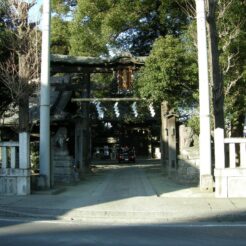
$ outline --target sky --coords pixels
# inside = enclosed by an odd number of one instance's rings
[[[30,10],[30,12],[29,16],[31,21],[36,21],[41,19],[41,17],[40,8],[44,0],[36,0],[37,4],[31,8],[33,9]]]

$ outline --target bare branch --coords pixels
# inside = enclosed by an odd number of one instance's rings
[[[174,1],[179,5],[183,12],[189,17],[194,18],[196,15],[195,1],[193,0],[189,0],[183,1],[181,4],[179,0]]]
[[[229,55],[228,54],[227,60],[227,64],[226,64],[227,66],[223,69],[223,73],[224,75],[228,73],[230,70],[232,68],[236,66],[236,62],[238,58],[239,52],[239,50],[237,53],[233,53]]]
[[[34,84],[34,81],[38,81],[37,79],[40,73],[40,51],[39,47],[40,41],[39,36],[38,38],[36,27],[28,24],[28,12],[33,5],[37,2],[36,1],[26,2],[18,0],[9,0],[11,7],[9,13],[10,20],[12,23],[12,28],[11,30],[13,34],[8,43],[8,47],[11,54],[8,60],[0,64],[0,69],[1,77],[5,86],[9,89],[12,99],[16,102],[20,102],[21,98],[23,100],[32,93],[34,89],[38,84]]]
[[[231,80],[227,87],[225,91],[225,96],[227,96],[230,92],[231,90],[243,76],[243,74],[240,74],[237,78],[232,81]]]
[[[224,19],[225,15],[225,14],[229,9],[231,6],[233,2],[233,0],[227,1],[228,2],[219,0],[218,3],[219,7],[220,5],[220,10],[217,18],[220,19]]]

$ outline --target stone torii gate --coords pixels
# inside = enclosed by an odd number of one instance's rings
[[[84,113],[82,119],[79,124],[76,124],[76,135],[80,139],[79,142],[81,143],[85,143],[86,133],[84,132],[88,132],[88,111],[88,102],[97,100],[94,98],[90,98],[90,73],[113,73],[117,72],[116,74],[120,73],[128,69],[132,71],[139,69],[139,67],[143,66],[144,64],[145,57],[134,57],[127,53],[118,57],[112,58],[86,57],[78,57],[63,55],[50,55],[50,70],[51,74],[61,73],[72,74],[80,74],[83,76],[78,76],[78,81],[74,84],[59,84],[55,85],[59,90],[68,89],[80,89],[82,98],[75,98],[71,101],[83,103],[83,111]],[[80,152],[80,154],[76,154],[77,159],[83,167],[87,167],[88,162],[87,158],[81,156],[83,152],[85,153],[86,151],[77,150],[79,144],[75,144],[76,147],[75,150],[76,153]],[[139,98],[125,98],[103,98],[99,101],[138,101]],[[39,173],[44,177],[45,173]],[[50,173],[50,177],[54,174]],[[85,144],[81,145],[85,147]],[[42,165],[41,161],[39,165]],[[50,188],[47,185],[46,188]],[[40,167],[40,172],[42,169]],[[48,146],[44,146],[45,148]]]
[[[199,94],[200,108],[200,189],[206,191],[211,191],[213,187],[212,181],[211,158],[210,122],[210,116],[208,74],[207,46],[206,37],[206,27],[205,4],[205,0],[196,0],[197,22],[198,53],[199,75],[199,88],[200,96]],[[50,131],[49,126],[50,120],[49,111],[50,104],[49,100],[50,80],[50,10],[50,0],[46,0],[43,4],[43,19],[42,54],[41,81],[40,117],[40,173],[46,177],[46,188],[50,188]],[[82,72],[83,69],[78,67],[77,72]],[[72,63],[69,69],[72,70]],[[89,69],[89,65],[87,69]]]

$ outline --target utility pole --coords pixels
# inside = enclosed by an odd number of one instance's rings
[[[40,175],[45,178],[45,183],[43,188],[49,189],[51,185],[50,178],[50,118],[50,21],[51,15],[50,0],[43,0],[43,19],[42,42],[42,46],[41,69],[41,80],[40,103],[40,154],[39,158],[40,162]]]
[[[205,2],[205,0],[196,0],[197,26],[197,34],[198,56],[199,78],[199,93],[200,115],[200,189],[203,191],[208,191],[212,192],[213,190],[212,165],[211,164],[211,148],[210,125],[210,108],[209,91],[208,68],[207,44],[206,27]]]

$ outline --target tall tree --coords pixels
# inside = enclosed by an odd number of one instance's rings
[[[70,38],[68,43],[69,54],[76,55],[97,55],[108,54],[110,52],[117,53],[123,50],[131,51],[135,55],[148,55],[152,48],[153,44],[158,37],[163,37],[170,35],[177,37],[183,34],[190,19],[180,9],[180,4],[182,7],[184,3],[176,3],[175,1],[168,0],[149,1],[151,0],[143,1],[139,0],[135,1],[117,0],[99,0],[95,1],[83,0],[77,2],[76,9],[73,1],[72,5],[67,1],[53,0],[54,9],[56,16],[53,20],[54,24],[57,20],[55,18],[63,16],[61,21],[64,21],[64,16],[68,16],[68,13],[73,13],[69,23],[66,23],[65,27],[68,26]],[[60,36],[62,25],[56,25],[55,35],[59,41],[65,41]]]
[[[154,45],[149,57],[146,59],[145,66],[140,72],[138,76],[138,89],[142,97],[147,98],[151,101],[159,103],[166,99],[172,107],[184,107],[194,104],[197,98],[197,66],[195,56],[195,49],[190,48],[188,44],[188,39],[184,40],[167,35],[169,36],[158,38],[154,44]]]
[[[64,0],[52,0],[52,6],[51,10],[52,10],[51,32],[51,53],[56,54],[68,54],[70,49],[70,41],[69,43],[70,35],[69,24],[72,18],[74,7],[76,5],[76,1],[72,0],[62,1]]]
[[[30,9],[35,3],[35,0],[30,3],[16,0],[9,0],[7,22],[11,34],[9,37],[6,49],[8,49],[10,53],[10,57],[0,64],[0,70],[2,81],[9,90],[13,100],[19,107],[19,131],[21,132],[29,130],[29,95],[32,94],[34,89],[37,85],[37,79],[39,75],[39,54],[38,39],[35,27],[28,22],[28,13]]]
[[[214,110],[215,126],[223,126],[223,97],[224,99],[224,111],[226,124],[232,124],[232,132],[234,136],[241,136],[242,134],[243,119],[245,114],[246,102],[245,94],[241,93],[244,89],[245,85],[245,40],[246,22],[245,17],[246,5],[246,1],[218,0],[207,0],[208,31],[209,35],[210,51],[211,62],[210,63],[211,83],[213,95],[213,106]],[[192,19],[195,17],[194,1],[183,0],[184,4],[181,9]],[[193,37],[195,37],[195,30],[193,33]],[[176,1],[180,3],[182,1]]]
[[[224,82],[225,104],[225,110],[226,122],[231,124],[232,136],[242,136],[244,117],[246,114],[246,95],[242,92],[245,90],[246,78],[246,69],[245,65],[246,61],[246,21],[245,17],[246,7],[246,2],[244,1],[218,0],[217,19],[219,43],[220,59]]]
[[[51,27],[51,53],[56,54],[62,54],[66,55],[69,54],[70,46],[69,40],[70,34],[69,26],[69,22],[63,19],[63,18],[59,16],[55,16],[52,18]]]
[[[169,0],[145,1],[138,0],[134,1],[126,0],[98,0],[94,1],[84,0],[78,1],[75,8],[76,1],[67,1],[53,0],[54,7],[53,8],[57,16],[62,17],[63,21],[67,21],[71,20],[69,27],[70,43],[70,54],[77,55],[90,55],[107,54],[110,46],[110,50],[129,50],[135,55],[144,55],[149,54],[153,43],[157,37],[169,34],[177,36],[183,32],[183,28],[188,22],[186,15],[179,11],[179,5],[174,1]],[[59,29],[56,30],[58,35]]]
[[[207,13],[208,33],[209,59],[210,67],[209,65],[210,75],[210,83],[212,87],[212,91],[214,118],[214,128],[220,128],[224,129],[224,87],[222,75],[219,62],[218,42],[218,38],[216,18],[217,0],[207,0]]]
[[[109,50],[115,52],[122,50],[129,50],[135,55],[148,55],[152,48],[157,37],[165,37],[167,34],[176,37],[183,35],[187,30],[188,25],[193,25],[193,21],[195,14],[195,1],[181,0],[176,1],[166,0],[151,1],[101,0],[93,1],[85,0],[77,1],[76,7],[72,6],[68,1],[65,2],[56,0],[61,4],[61,2],[65,3],[66,8],[60,6],[61,9],[66,9],[68,13],[72,13],[71,22],[69,25],[69,53],[75,55],[94,55],[107,54]],[[213,61],[213,68],[217,67],[216,69],[210,69],[214,79],[211,83],[214,92],[213,95],[214,112],[216,124],[223,126],[223,89],[225,96],[225,118],[231,122],[235,129],[240,133],[242,125],[242,118],[245,113],[245,97],[241,92],[245,84],[245,21],[244,14],[246,10],[245,1],[220,0],[207,0],[210,5],[208,19],[210,31],[215,37],[210,40],[216,40],[216,33],[218,37],[218,50],[221,74],[218,69],[218,59]],[[212,33],[215,29],[217,25],[217,32]],[[195,30],[192,37],[196,37]],[[216,42],[212,47],[217,47]],[[217,86],[215,82],[220,82]],[[212,7],[216,4],[217,8]],[[224,86],[222,82],[223,77]]]
[[[8,1],[6,0],[2,0],[0,3],[0,63],[7,59],[9,56],[9,50],[6,49],[6,48],[10,34],[10,33],[7,27],[6,26],[6,21],[8,21],[7,17],[8,7]],[[7,105],[9,105],[12,99],[7,88],[3,82],[2,76],[0,76],[0,99],[1,97],[0,106],[0,116],[4,113],[7,107]]]

